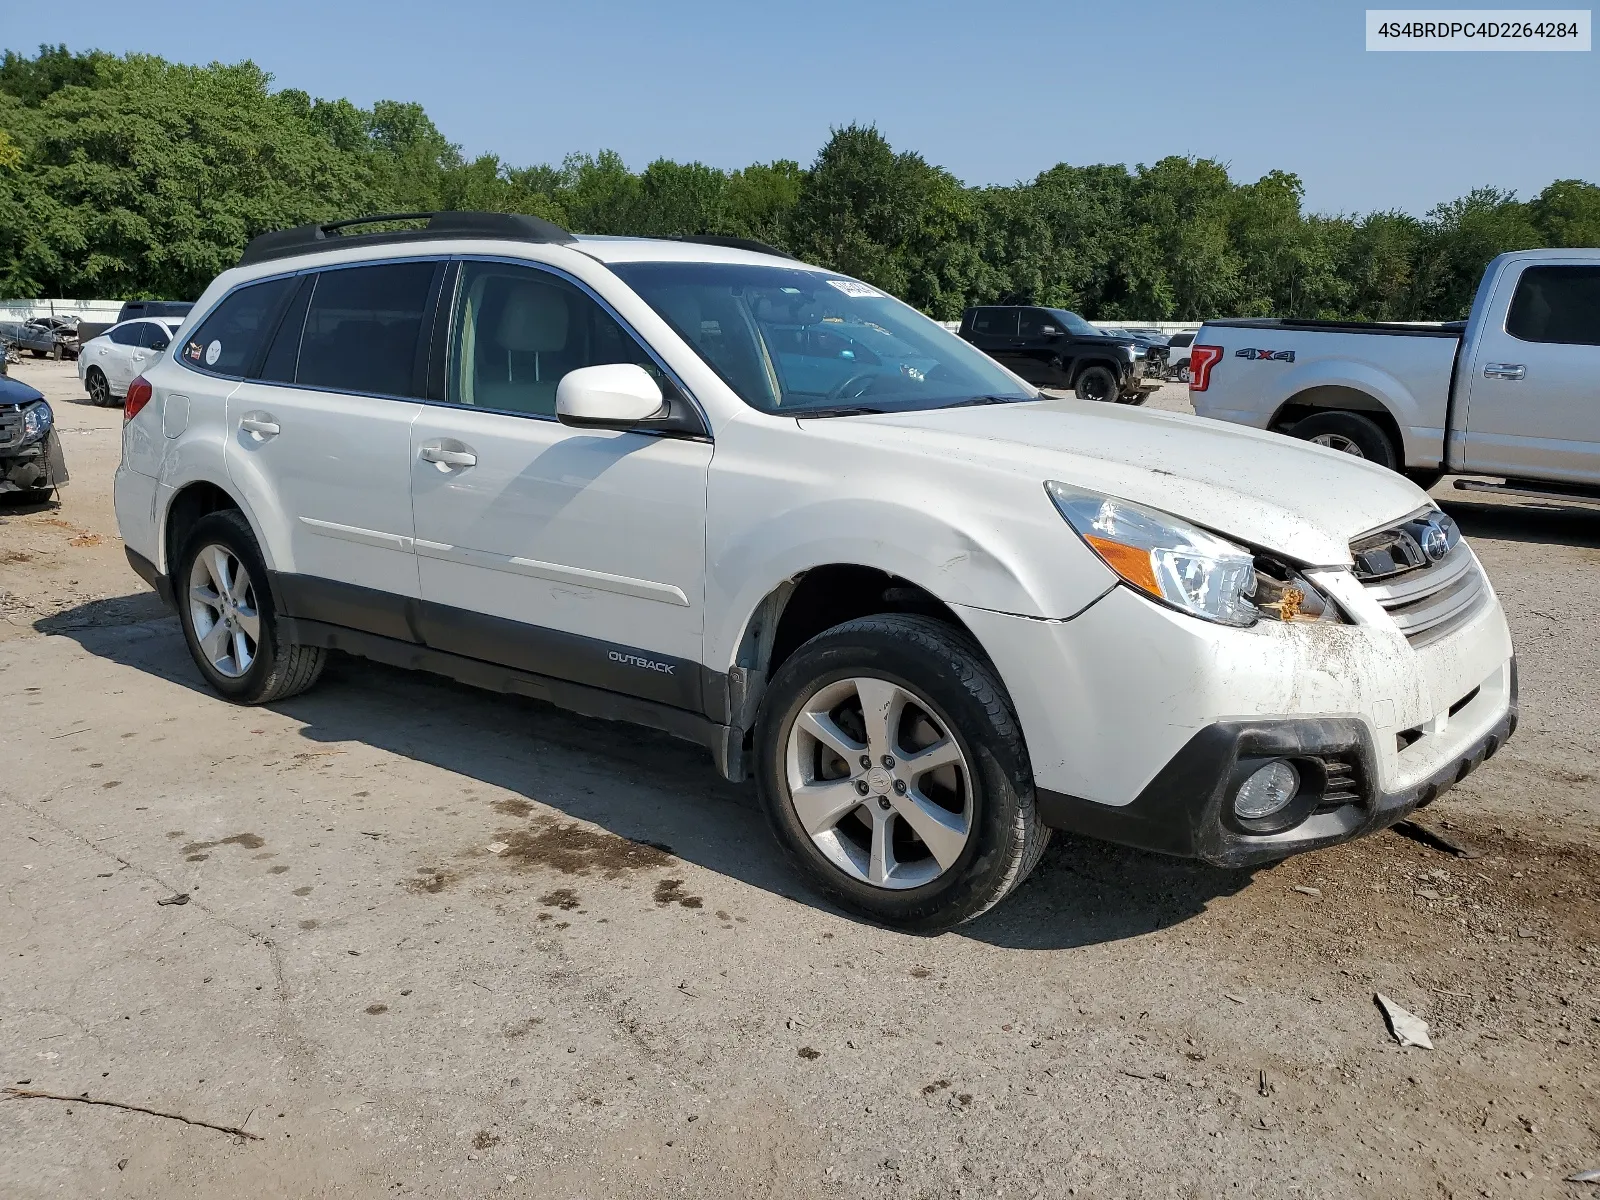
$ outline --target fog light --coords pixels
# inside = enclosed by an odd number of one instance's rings
[[[1270,763],[1251,774],[1238,789],[1233,804],[1235,814],[1241,819],[1256,820],[1272,816],[1287,806],[1295,797],[1299,790],[1299,775],[1289,762],[1278,760]]]

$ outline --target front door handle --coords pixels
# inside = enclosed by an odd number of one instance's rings
[[[477,460],[475,453],[468,449],[450,449],[431,443],[420,448],[420,456],[423,460],[437,464],[442,469],[475,467]]]
[[[264,415],[258,416],[246,416],[240,420],[239,426],[242,431],[252,434],[258,441],[278,435],[281,431],[280,425]]]
[[[1524,378],[1526,373],[1525,365],[1508,363],[1487,363],[1484,369],[1484,378],[1497,378],[1509,380],[1520,380]]]

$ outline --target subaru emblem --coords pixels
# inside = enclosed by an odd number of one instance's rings
[[[1438,520],[1432,519],[1428,523],[1422,539],[1422,548],[1430,562],[1438,562],[1448,554],[1450,549],[1450,540],[1448,531]]]

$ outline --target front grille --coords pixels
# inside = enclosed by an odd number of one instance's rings
[[[1382,606],[1411,644],[1420,647],[1441,639],[1470,621],[1488,600],[1489,590],[1481,570],[1465,544],[1458,544],[1446,557],[1430,567],[1416,569],[1377,583],[1366,583],[1367,592]]]
[[[21,444],[24,434],[24,421],[20,410],[10,412],[0,412],[0,450],[9,449]]]
[[[1485,577],[1451,517],[1430,506],[1394,526],[1364,535],[1351,544],[1356,574],[1369,595],[1378,602],[1413,646],[1423,646],[1442,638],[1471,620],[1488,600],[1490,594]]]

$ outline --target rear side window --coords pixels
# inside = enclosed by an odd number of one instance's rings
[[[242,376],[250,369],[273,326],[283,303],[297,281],[294,277],[282,277],[242,287],[228,295],[189,337],[181,352],[182,360],[196,369],[227,376]]]
[[[1173,335],[1169,342],[1169,346],[1173,348],[1182,348],[1190,346],[1194,339],[1194,334],[1190,333],[1179,333]]]
[[[1519,281],[1506,321],[1506,331],[1518,339],[1531,342],[1588,345],[1600,345],[1600,267],[1578,266],[1540,266],[1525,269]]]
[[[1018,315],[1015,309],[980,309],[975,312],[972,325],[972,333],[990,336],[1015,336],[1018,328]]]
[[[408,262],[329,270],[318,274],[304,322],[295,381],[304,386],[400,397],[419,395],[414,385],[418,343],[437,265],[432,262]]]

